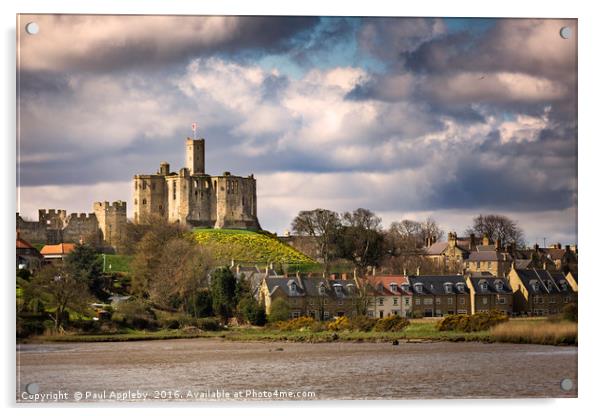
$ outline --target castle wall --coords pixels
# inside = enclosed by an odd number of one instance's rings
[[[29,242],[34,244],[37,243],[41,244],[46,242],[46,224],[42,223],[38,221],[25,221],[17,212],[16,217],[16,229],[19,233],[20,237]]]
[[[117,201],[112,204],[106,201],[102,202],[94,202],[94,212],[98,221],[98,226],[100,233],[100,241],[104,241],[105,244],[113,247],[117,247],[124,237],[125,228],[127,223],[127,211],[126,202],[122,201]]]
[[[82,213],[72,213],[66,219],[65,226],[62,230],[62,242],[66,242],[77,243],[81,241],[96,244],[100,242],[99,235],[99,225],[95,214],[91,213],[90,214]]]
[[[144,217],[153,214],[164,216],[167,215],[167,187],[164,175],[136,175],[134,178],[134,221],[138,222]]]

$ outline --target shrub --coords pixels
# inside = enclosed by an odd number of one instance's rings
[[[263,326],[266,322],[266,316],[264,307],[257,302],[254,298],[250,297],[245,297],[239,302],[238,307],[240,313],[245,321],[253,325]]]
[[[576,303],[572,303],[565,305],[562,309],[562,311],[563,319],[573,322],[577,322],[578,320],[578,307]]]
[[[45,330],[45,326],[43,322],[39,320],[27,320],[17,318],[16,331],[17,338],[26,338],[33,335],[38,335],[43,334]]]
[[[156,315],[149,305],[144,301],[137,299],[133,299],[119,303],[116,308],[116,312],[112,315],[112,320],[126,326],[137,329],[156,329],[157,325]]]
[[[218,319],[210,317],[207,317],[203,318],[197,319],[197,327],[202,330],[207,331],[217,331],[222,329],[222,327]]]
[[[360,331],[367,332],[371,331],[374,327],[377,321],[377,319],[364,316],[358,316],[351,319],[350,321],[352,329]]]
[[[332,331],[336,331],[347,330],[351,329],[351,324],[349,319],[345,316],[339,316],[333,321],[329,322],[327,326],[328,330]]]
[[[393,315],[384,318],[378,319],[374,326],[373,330],[379,332],[397,332],[402,331],[410,324],[409,320],[403,317],[397,315]]]
[[[275,322],[288,320],[289,316],[290,309],[286,301],[281,298],[277,298],[272,302],[268,319],[269,322]]]
[[[301,317],[293,319],[286,321],[280,321],[274,324],[277,329],[287,331],[297,330],[312,329],[312,328],[316,321],[310,317]]]
[[[481,312],[471,315],[450,315],[439,321],[436,326],[439,331],[453,331],[468,332],[485,331],[501,323],[508,321],[507,315],[502,312],[495,310],[485,312]]]

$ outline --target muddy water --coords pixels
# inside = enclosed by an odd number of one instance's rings
[[[402,399],[528,397],[577,397],[577,349],[573,347],[560,347],[533,345],[461,343],[401,344],[397,346],[383,343],[330,343],[326,344],[239,342],[201,339],[104,343],[20,345],[17,351],[17,398],[19,402],[44,401],[136,401],[151,400],[196,401],[219,400],[346,399]],[[573,388],[566,392],[560,388],[561,379],[573,380]],[[38,392],[39,396],[28,395],[27,391]]]

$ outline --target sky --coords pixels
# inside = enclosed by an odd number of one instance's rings
[[[94,201],[126,200],[132,217],[132,175],[157,171],[160,161],[169,161],[173,171],[184,165],[184,143],[194,121],[198,124],[197,135],[206,139],[206,171],[212,175],[227,171],[243,176],[253,173],[257,180],[259,221],[264,229],[283,234],[299,211],[321,208],[342,212],[366,207],[381,216],[385,228],[394,220],[435,218],[445,230],[463,234],[475,215],[493,213],[506,215],[520,222],[529,244],[577,243],[577,20],[400,18],[329,18],[311,17],[22,15],[19,24],[18,67],[18,101],[17,210],[25,217],[36,220],[38,208],[66,209],[70,212],[90,212]],[[39,34],[27,35],[23,27],[32,20],[39,24]],[[564,26],[572,28],[570,39],[563,39],[559,33]]]

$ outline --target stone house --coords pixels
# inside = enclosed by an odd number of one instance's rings
[[[338,316],[356,316],[360,294],[356,282],[352,280],[334,279],[327,279],[322,277],[300,276],[290,276],[267,277],[262,281],[259,291],[259,301],[264,304],[267,314],[271,314],[271,306],[275,299],[280,298],[284,299],[289,307],[290,318],[297,318],[301,316],[310,316],[317,320],[328,320]]]
[[[542,316],[558,314],[566,304],[577,302],[577,293],[573,289],[562,272],[558,271],[552,271],[545,269],[517,269],[513,267],[509,274],[509,280],[513,293],[514,311],[518,314],[533,316]]]
[[[452,314],[469,314],[471,310],[471,297],[463,275],[451,275],[421,276],[409,276],[409,285],[408,290],[411,292],[413,301],[412,310],[412,316],[417,317],[427,317],[442,316]]]
[[[508,315],[513,315],[513,292],[507,279],[502,277],[494,276],[487,272],[483,273],[476,272],[467,274],[466,282],[470,291],[471,303],[471,313],[484,312],[495,310],[501,311]]]

